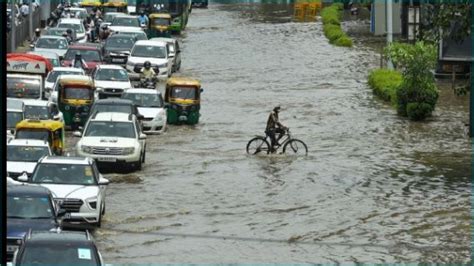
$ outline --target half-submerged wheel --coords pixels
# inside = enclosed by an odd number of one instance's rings
[[[285,153],[297,155],[307,155],[308,151],[306,144],[302,141],[297,139],[292,139],[286,143],[285,144],[283,147],[283,153]]]
[[[246,149],[248,154],[253,155],[260,154],[258,153],[268,154],[270,151],[270,146],[269,144],[264,137],[255,137],[248,142]]]

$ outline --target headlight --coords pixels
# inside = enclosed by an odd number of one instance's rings
[[[97,207],[97,197],[90,197],[92,198],[87,198],[86,201],[89,206],[90,209],[96,209]]]
[[[102,92],[103,90],[103,88],[101,87],[97,87],[96,90],[98,92]]]
[[[123,151],[123,155],[126,155],[133,154],[133,153],[135,150],[135,148],[133,147],[127,147],[129,148],[124,148]]]
[[[81,145],[81,150],[85,153],[92,153],[92,148],[91,146],[87,146],[83,145],[82,147]]]

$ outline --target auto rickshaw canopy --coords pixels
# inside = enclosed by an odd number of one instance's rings
[[[64,129],[64,123],[60,121],[52,120],[42,120],[30,119],[26,119],[21,121],[16,125],[16,130],[27,129],[45,129],[52,132],[56,131],[60,129]]]
[[[59,85],[62,87],[74,86],[89,87],[95,90],[94,83],[91,77],[87,76],[81,76],[77,75],[65,78],[61,78],[59,81]]]
[[[80,6],[84,7],[88,6],[86,7],[100,7],[102,4],[101,0],[85,0],[80,3]]]
[[[190,86],[194,87],[201,88],[201,84],[199,80],[194,79],[186,77],[172,77],[167,80],[167,87],[170,86],[170,87],[177,86]]]

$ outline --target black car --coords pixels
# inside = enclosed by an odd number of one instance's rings
[[[130,54],[131,50],[137,39],[135,36],[127,34],[115,34],[108,37],[103,48],[104,52],[103,51],[105,62],[109,64],[116,64],[125,65]]]
[[[48,189],[40,186],[22,185],[9,185],[7,188],[7,259],[11,260],[15,251],[21,246],[23,237],[30,229],[37,230],[48,230],[57,228],[60,224],[60,217],[64,215],[65,211],[59,209],[55,202],[51,193]]]
[[[53,265],[69,265],[98,266],[105,265],[101,256],[89,232],[87,231],[62,231],[60,229],[53,231],[30,231],[24,238],[24,243],[19,249],[12,262],[17,266],[24,265],[52,266]]]
[[[144,117],[138,111],[137,105],[136,107],[131,100],[120,99],[116,98],[110,98],[106,99],[102,99],[95,101],[93,105],[90,114],[94,115],[100,112],[117,112],[122,113],[133,114],[141,121]]]

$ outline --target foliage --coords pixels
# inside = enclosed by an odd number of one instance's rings
[[[331,24],[328,24],[323,27],[323,29],[325,34],[331,43],[338,39],[344,35],[344,33],[340,27],[340,26],[335,25]]]
[[[368,82],[369,86],[373,89],[374,93],[384,100],[390,102],[393,106],[397,106],[397,88],[401,85],[402,81],[402,76],[400,72],[394,70],[382,69],[377,69],[370,72],[368,78]]]
[[[352,47],[353,44],[351,39],[346,35],[344,34],[345,35],[337,39],[334,43],[337,46],[348,47]]]
[[[436,43],[441,39],[449,37],[458,42],[463,40],[470,35],[472,16],[471,10],[472,4],[472,0],[459,0],[453,1],[431,0],[430,3],[425,3],[423,6],[424,10],[423,21],[423,40]]]
[[[386,56],[390,57],[398,70],[402,72],[403,78],[402,84],[397,90],[397,109],[399,114],[406,116],[413,120],[422,120],[430,115],[434,111],[438,96],[438,91],[435,83],[434,76],[432,71],[436,65],[437,57],[435,46],[422,42],[418,42],[413,45],[409,44],[394,43],[384,49]]]
[[[335,44],[333,45],[348,47],[352,47],[352,40],[345,34],[341,28],[340,23],[341,11],[344,5],[334,4],[330,6],[325,8],[321,12],[322,19],[323,25],[323,29],[325,36],[329,39],[330,43]]]
[[[321,14],[323,24],[329,24],[340,25],[340,11],[337,6],[333,5],[330,6],[322,9]]]

